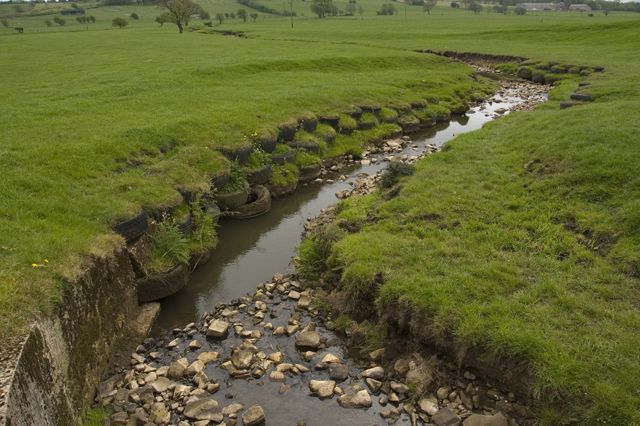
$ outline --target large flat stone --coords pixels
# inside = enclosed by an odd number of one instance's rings
[[[309,383],[309,387],[312,392],[316,395],[321,398],[328,398],[332,396],[335,388],[336,382],[331,380],[327,381],[317,380],[311,380]]]
[[[251,365],[253,361],[253,353],[248,350],[238,350],[234,351],[231,357],[231,361],[237,369],[248,369]]]
[[[349,392],[343,395],[338,398],[338,403],[344,408],[366,408],[371,407],[372,403],[372,399],[367,390],[363,389],[362,390]]]
[[[225,338],[228,334],[230,325],[227,321],[216,319],[209,324],[206,335],[209,337],[218,338]]]
[[[243,425],[246,426],[256,426],[261,424],[265,422],[265,415],[262,407],[258,405],[253,405],[255,406],[250,407],[247,411],[243,413],[242,417]]]
[[[316,350],[320,347],[321,343],[321,338],[320,334],[316,331],[303,331],[296,336],[295,344],[297,348],[312,349],[316,349]]]
[[[463,426],[508,426],[508,422],[506,418],[501,412],[497,414],[492,416],[487,415],[473,414],[469,417],[463,422]]]
[[[380,380],[384,378],[385,374],[385,372],[383,368],[379,366],[378,367],[374,367],[366,370],[361,373],[362,378],[371,378],[376,380]]]
[[[444,408],[439,410],[436,414],[432,416],[432,422],[437,426],[460,426],[462,422],[461,423],[461,418],[454,413],[448,408]]]
[[[197,399],[187,403],[184,410],[184,414],[187,418],[195,420],[210,420],[219,423],[224,419],[218,402],[212,399]]]
[[[335,380],[337,382],[341,382],[347,379],[349,375],[349,372],[347,366],[340,364],[330,364],[329,369],[329,375],[331,380]]]

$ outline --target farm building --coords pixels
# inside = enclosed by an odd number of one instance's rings
[[[564,10],[564,3],[559,2],[557,3],[523,3],[519,5],[529,11],[547,11]]]
[[[573,4],[569,6],[569,10],[572,11],[590,12],[592,10],[590,6],[586,4]]]

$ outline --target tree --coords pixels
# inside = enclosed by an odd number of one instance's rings
[[[331,13],[334,7],[332,1],[333,0],[313,0],[313,1],[310,7],[313,13],[317,15],[319,19],[323,19],[326,15]]]
[[[225,18],[223,14],[221,13],[217,13],[216,16],[216,20],[220,21],[219,22],[219,24],[221,24],[223,23]]]
[[[95,22],[95,18],[91,16],[83,16],[81,17],[77,17],[76,19],[80,24],[84,24],[87,30],[88,30],[88,25],[89,23],[93,23]]]
[[[49,27],[53,26],[52,25],[52,22],[48,19],[44,21],[46,26]]]
[[[134,20],[139,20],[139,16],[136,12],[130,14],[130,18]]]
[[[9,27],[9,23],[7,19],[1,19],[0,22],[1,23],[3,27],[7,28]]]
[[[127,26],[129,22],[124,18],[122,17],[117,17],[112,20],[112,25],[113,27],[117,27],[121,29]]]
[[[185,24],[188,25],[189,20],[192,15],[197,14],[199,15],[203,10],[201,6],[191,0],[161,0],[162,6],[166,7],[169,13],[172,15],[173,19],[165,22],[172,22],[178,27],[179,33],[183,33]]]
[[[521,6],[516,6],[514,10],[515,14],[520,16],[525,15],[527,11],[526,8],[525,8]]]
[[[382,5],[380,10],[376,12],[379,15],[395,15],[397,12],[396,6],[391,3],[387,3]]]
[[[604,1],[602,4],[602,9],[605,16],[608,16],[611,11],[617,6],[615,2],[609,1]]]
[[[66,23],[67,22],[63,19],[57,16],[56,15],[53,19],[53,20],[56,24],[60,26],[64,26]]]
[[[250,16],[253,21],[254,22],[255,22],[258,16],[258,14],[256,13],[251,13]]]
[[[245,23],[247,20],[247,12],[246,10],[241,8],[241,9],[238,10],[237,14],[238,18],[242,19]]]
[[[469,6],[468,5],[469,10],[473,11],[476,15],[481,13],[482,9],[482,6],[478,3],[474,1],[472,2],[471,2]]]
[[[205,20],[209,20],[211,16],[210,15],[208,12],[203,9],[203,10],[200,11],[199,14],[200,19]]]
[[[423,10],[429,15],[430,15],[430,11],[437,5],[437,1],[439,0],[424,0]]]
[[[165,12],[155,18],[155,22],[159,23],[161,27],[162,27],[164,23],[175,23],[174,19],[172,14],[168,12]]]
[[[503,5],[499,4],[494,6],[493,7],[493,11],[496,13],[506,14],[508,13],[508,9],[506,5]]]
[[[458,4],[455,0],[454,2],[451,2],[450,6],[453,8],[458,8],[460,7],[459,2]]]
[[[87,18],[89,19],[91,23],[95,23],[96,21],[96,20],[95,16],[92,15]]]
[[[235,13],[231,12],[233,13],[229,13],[231,14],[229,15],[231,19],[235,19],[236,17]]]
[[[356,4],[351,2],[347,4],[345,8],[345,14],[349,16],[354,16],[356,12],[357,8]]]

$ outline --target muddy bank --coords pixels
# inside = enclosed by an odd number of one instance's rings
[[[427,50],[419,50],[418,53],[429,53],[447,57],[469,63],[476,64],[480,62],[485,63],[492,63],[497,64],[509,62],[521,62],[526,60],[527,58],[519,56],[505,55],[500,55],[484,54],[472,52],[444,51],[425,49]]]

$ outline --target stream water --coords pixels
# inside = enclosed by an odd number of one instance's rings
[[[339,172],[347,177],[345,181],[336,180],[332,183],[315,183],[300,188],[291,196],[273,201],[271,211],[266,215],[245,221],[223,220],[219,228],[219,243],[209,262],[198,267],[186,287],[174,295],[163,300],[160,314],[154,326],[154,336],[196,320],[213,308],[216,303],[226,302],[255,290],[257,284],[267,281],[276,273],[291,272],[291,259],[295,254],[307,218],[316,216],[325,208],[337,202],[336,193],[350,188],[357,176],[365,173],[371,175],[386,167],[387,162],[380,161],[366,166],[354,166]],[[402,153],[394,155],[416,155],[424,150],[428,144],[440,146],[460,134],[476,130],[500,115],[497,111],[508,111],[527,101],[517,89],[506,89],[493,97],[491,102],[487,102],[473,108],[464,116],[453,117],[451,121],[412,136],[412,144],[408,145]]]
[[[375,390],[371,381],[364,381],[365,369],[379,365],[380,360],[372,361],[351,358],[341,337],[326,328],[324,321],[310,303],[314,290],[303,290],[287,278],[271,281],[274,274],[292,272],[291,263],[308,218],[318,216],[323,209],[337,202],[336,193],[350,189],[358,177],[375,174],[387,166],[384,154],[371,154],[367,162],[339,170],[344,179],[334,175],[324,176],[325,182],[306,185],[288,198],[273,201],[271,212],[263,216],[245,221],[225,220],[219,228],[219,243],[210,260],[198,268],[185,289],[163,300],[160,315],[149,338],[137,347],[130,360],[113,364],[114,376],[98,388],[105,391],[97,397],[102,405],[109,405],[114,413],[111,419],[116,424],[153,421],[157,424],[193,425],[193,419],[209,419],[219,424],[224,414],[225,424],[236,424],[236,415],[228,413],[235,405],[245,415],[250,406],[259,405],[270,425],[319,425],[431,424],[433,414],[421,404],[415,405],[407,398],[405,385],[394,381],[405,377],[387,366]],[[413,137],[401,152],[393,152],[395,157],[420,155],[434,145],[439,147],[459,134],[475,130],[498,116],[544,100],[544,91],[532,93],[516,85],[502,90],[490,100],[474,108],[468,113]],[[435,410],[460,419],[479,413],[492,414],[496,412],[496,399],[487,398],[491,385],[474,376],[460,376],[452,364],[450,368],[457,378],[447,386],[457,390],[432,403]],[[361,409],[340,408],[347,403],[337,396],[346,392],[349,398],[357,392],[369,398],[368,404],[355,405]],[[333,379],[327,400],[314,396],[314,381],[328,382]],[[315,333],[317,339],[309,352],[297,340],[307,333]],[[343,375],[336,378],[326,362],[341,364]],[[460,401],[465,390],[477,398],[471,406]],[[216,323],[225,323],[223,332],[210,333]],[[199,362],[200,356],[214,354],[209,361]],[[506,404],[505,393],[492,390]],[[269,362],[273,354],[279,354],[279,361]],[[175,369],[181,359],[184,363],[181,371]],[[395,386],[404,386],[405,390],[396,392]],[[325,361],[329,353],[335,361]]]

